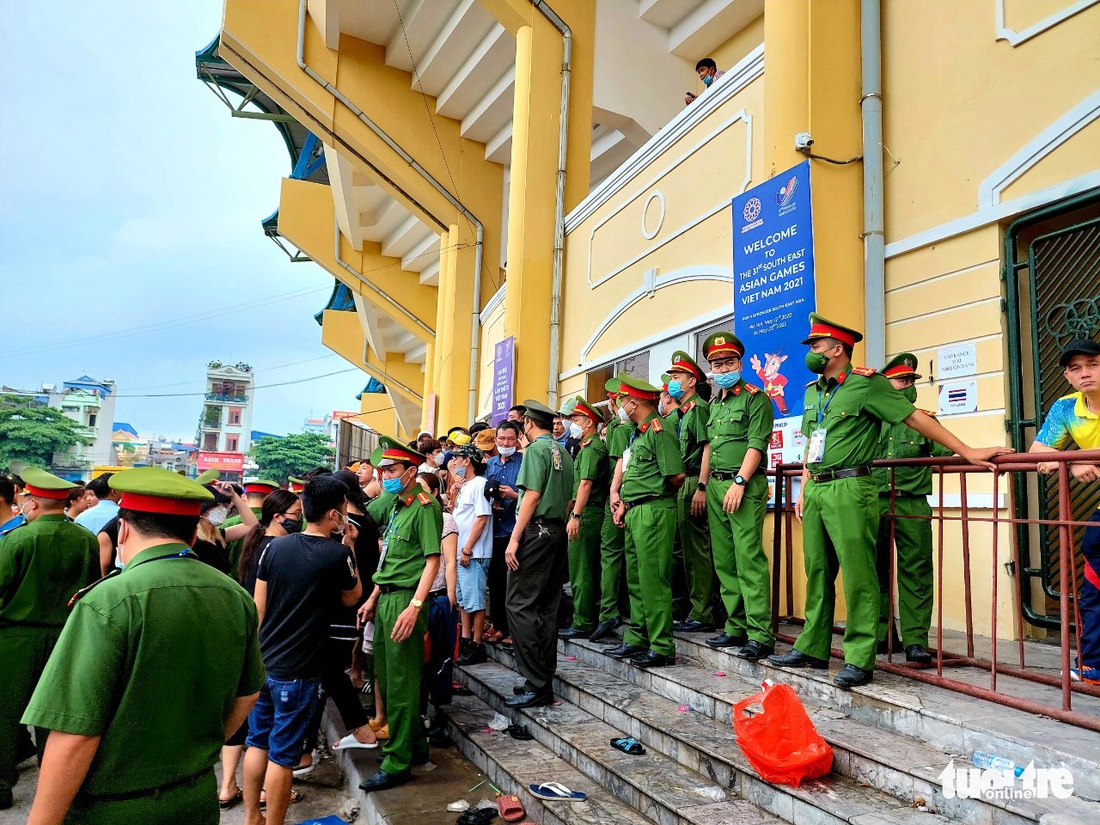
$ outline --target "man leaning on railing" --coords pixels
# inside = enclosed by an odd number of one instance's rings
[[[1072,442],[1081,450],[1100,449],[1100,344],[1088,339],[1076,339],[1063,350],[1059,363],[1064,369],[1064,376],[1075,392],[1058,399],[1052,406],[1029,451],[1033,453],[1062,451]],[[1100,685],[1100,510],[1096,510],[1089,520],[1095,525],[1085,529],[1082,544],[1082,554],[1084,558],[1084,580],[1078,596],[1078,610],[1081,623],[1077,667],[1070,670],[1073,680]],[[1100,466],[1085,463],[1069,465],[1069,471],[1079,483],[1095,483],[1100,481]],[[1041,462],[1037,468],[1040,473],[1051,475],[1058,471],[1058,462]]]

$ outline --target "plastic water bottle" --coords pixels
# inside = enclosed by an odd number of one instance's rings
[[[1004,773],[1010,770],[1017,779],[1023,774],[1024,768],[1016,765],[1013,761],[1004,757],[979,751],[976,751],[972,758],[972,763],[977,767],[983,769],[990,769]]]

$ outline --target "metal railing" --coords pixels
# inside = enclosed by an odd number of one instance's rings
[[[1074,520],[1070,503],[1070,463],[1100,463],[1100,450],[1009,454],[995,458],[996,472],[968,464],[960,457],[905,459],[875,462],[876,467],[890,468],[892,479],[897,467],[930,466],[939,485],[931,516],[896,515],[896,490],[890,494],[891,547],[897,518],[932,521],[935,568],[935,607],[930,639],[934,660],[931,665],[893,661],[893,630],[887,634],[888,652],[886,661],[876,661],[877,669],[1100,732],[1100,717],[1073,710],[1073,696],[1077,693],[1100,698],[1100,686],[1071,680],[1073,641],[1082,634],[1076,599],[1076,549],[1073,530],[1090,527],[1100,529],[1095,522]],[[1045,526],[1058,532],[1060,582],[1058,596],[1060,675],[1056,678],[1028,665],[1022,607],[1025,603],[1021,580],[1021,532],[1016,526]],[[796,637],[779,632],[781,623],[804,623],[794,612],[794,483],[802,478],[802,464],[781,464],[768,474],[776,480],[773,516],[772,613],[773,631],[778,639],[792,644]],[[989,623],[990,657],[977,656],[975,646],[973,576],[980,575],[983,559],[974,560],[971,529],[975,524],[990,524],[992,537],[988,560],[991,592]],[[1057,518],[1014,518],[1018,485],[1011,482],[1018,475],[1036,473],[1038,463],[1056,463]],[[957,552],[961,564],[965,639],[965,653],[944,649],[944,555]],[[1014,586],[1013,641],[998,638],[998,592],[1001,566],[1008,563]],[[998,687],[998,676],[1012,677],[1052,688],[1050,701],[1013,695]],[[992,481],[992,505],[988,513],[976,514],[969,501],[968,480],[975,474]],[[989,672],[988,688],[945,675],[945,668],[975,667]],[[944,506],[944,480],[956,476],[960,500],[958,508]],[[1005,646],[1016,647],[1010,661],[1000,661],[997,652]],[[896,553],[890,552],[890,583],[895,579]],[[949,525],[958,525],[957,542],[947,535]],[[894,598],[891,586],[888,615],[893,623]],[[843,659],[843,652],[834,646],[830,655]],[[1007,494],[1007,503],[1000,505],[1002,492]],[[1008,547],[1002,544],[1007,533]]]
[[[248,403],[248,395],[234,395],[222,393],[206,393],[205,398],[209,401],[214,401],[240,403]]]

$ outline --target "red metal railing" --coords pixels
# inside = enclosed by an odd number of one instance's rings
[[[968,464],[960,457],[907,459],[875,462],[876,467],[894,468],[909,466],[932,466],[941,493],[930,517],[895,515],[896,493],[891,492],[891,546],[897,519],[932,520],[936,567],[933,665],[893,661],[893,632],[886,635],[890,648],[886,660],[875,663],[878,669],[1100,732],[1100,717],[1072,710],[1073,694],[1100,697],[1100,686],[1071,681],[1072,637],[1080,638],[1080,620],[1076,613],[1076,589],[1074,528],[1097,525],[1072,519],[1069,464],[1074,463],[1100,463],[1100,450],[1011,454],[995,458],[996,472]],[[1055,677],[1027,667],[1021,593],[1019,533],[1015,525],[1042,525],[1057,529],[1059,550],[1060,677]],[[771,474],[776,480],[776,504],[773,513],[772,625],[778,639],[792,644],[795,636],[778,632],[780,623],[803,623],[794,613],[794,482],[802,477],[802,464],[778,465]],[[971,526],[984,523],[991,525],[990,572],[991,579],[990,656],[986,659],[975,654],[975,642],[972,573],[979,573],[972,565]],[[1014,474],[1037,472],[1038,463],[1057,463],[1058,518],[1016,519],[1015,485],[1003,481]],[[944,557],[947,552],[959,552],[962,570],[966,653],[944,650]],[[1000,564],[1013,561],[1015,662],[999,661],[997,602]],[[992,507],[989,515],[974,515],[968,502],[968,479],[975,474],[992,477]],[[1052,701],[1016,696],[998,688],[999,674],[1050,687]],[[944,668],[973,667],[989,671],[988,688],[944,675]],[[950,475],[958,478],[960,505],[954,513],[944,506],[944,480]],[[947,524],[958,524],[960,541],[954,547],[944,543]],[[1008,528],[1010,543],[1007,554],[1002,547],[1002,525]],[[895,578],[896,554],[891,553],[890,582]],[[1007,487],[1007,507],[999,507],[1000,493]],[[891,587],[888,615],[893,618],[894,597]],[[843,659],[842,650],[833,647],[831,655]],[[780,614],[781,589],[786,611]]]

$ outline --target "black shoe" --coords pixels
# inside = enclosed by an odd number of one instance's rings
[[[359,784],[360,790],[368,793],[374,791],[379,791],[391,788],[396,787],[407,782],[411,779],[411,774],[408,770],[397,774],[390,774],[380,769],[370,777]]]
[[[920,644],[913,644],[905,647],[905,654],[907,662],[923,664],[930,664],[932,661],[932,656],[925,646]]]
[[[852,664],[846,664],[834,680],[834,684],[843,689],[848,689],[872,683],[874,670],[866,670]]]
[[[676,658],[659,654],[652,650],[646,650],[645,652],[635,655],[630,659],[630,663],[638,667],[643,668],[659,667],[673,665],[676,663]]]
[[[800,668],[807,667],[815,669],[828,669],[828,660],[809,656],[797,650],[792,648],[789,652],[781,656],[769,656],[767,660],[770,664],[781,667],[791,667]]]
[[[473,646],[473,642],[471,638],[465,637],[460,637],[459,642],[459,656],[461,656],[468,652]]]
[[[747,641],[746,635],[736,635],[723,632],[717,636],[709,638],[705,640],[706,645],[714,649],[718,649],[745,645]]]
[[[689,618],[679,622],[674,623],[673,630],[677,632],[684,632],[688,633],[701,632],[712,632],[717,628],[712,624],[705,623]]]
[[[769,656],[774,653],[774,644],[765,644],[755,640],[750,640],[747,644],[738,651],[736,655],[740,658],[752,661],[757,661],[762,658]]]
[[[568,640],[585,637],[586,637],[590,634],[572,627],[558,631],[558,637],[564,640]]]
[[[531,707],[550,705],[554,702],[552,693],[548,693],[525,692],[505,701],[505,706],[517,709]]]
[[[484,644],[473,643],[471,642],[468,650],[456,659],[455,664],[462,666],[485,663],[488,659]]]
[[[616,618],[600,621],[596,628],[589,637],[589,641],[597,641],[607,636],[622,624],[621,618],[615,617]]]
[[[633,656],[640,653],[646,652],[647,648],[638,645],[634,645],[623,642],[617,646],[603,651],[609,656],[621,659]]]

